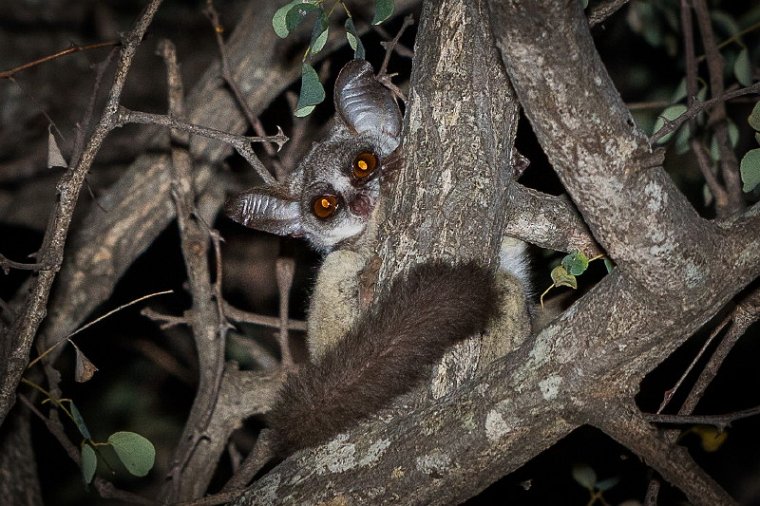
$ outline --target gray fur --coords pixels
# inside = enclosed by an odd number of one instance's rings
[[[249,227],[281,235],[304,236],[315,249],[325,253],[352,240],[363,232],[378,201],[382,176],[400,143],[402,116],[391,92],[373,76],[371,65],[365,61],[353,60],[343,67],[337,79],[335,89],[336,120],[326,139],[315,144],[285,184],[280,184],[253,188],[229,200],[225,211],[234,220]],[[356,155],[363,151],[371,151],[379,157],[380,165],[373,176],[359,183],[351,177],[351,167]],[[317,219],[310,210],[314,198],[325,193],[337,195],[340,203],[337,213],[327,219]]]

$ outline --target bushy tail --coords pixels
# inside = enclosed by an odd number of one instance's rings
[[[317,363],[304,364],[286,379],[279,399],[267,419],[277,435],[277,453],[284,456],[298,449],[319,444],[366,416],[386,406],[392,399],[409,390],[430,373],[430,366],[437,362],[451,344],[483,330],[497,311],[499,299],[491,273],[473,263],[451,266],[438,261],[414,267],[404,279],[397,278],[376,304],[354,326],[350,332]]]

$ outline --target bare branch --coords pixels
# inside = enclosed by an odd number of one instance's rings
[[[258,159],[251,147],[252,142],[274,143],[281,147],[288,139],[279,127],[277,135],[264,137],[253,136],[249,137],[232,134],[211,128],[191,124],[180,121],[171,116],[132,111],[120,106],[118,117],[119,126],[129,123],[151,124],[158,125],[181,131],[222,141],[234,147],[268,184],[276,181]]]
[[[16,387],[27,362],[32,341],[44,317],[51,287],[63,260],[63,252],[76,203],[87,174],[99,149],[111,129],[115,127],[115,120],[122,91],[136,51],[162,0],[151,0],[131,31],[126,34],[122,41],[119,60],[104,111],[78,164],[66,172],[58,186],[59,195],[38,256],[39,263],[52,266],[40,271],[27,297],[27,302],[9,330],[9,334],[0,339],[3,343],[0,355],[0,421],[4,420],[14,401]]]
[[[79,52],[106,47],[112,47],[121,45],[121,41],[106,41],[102,42],[85,45],[73,45],[68,48],[47,56],[35,60],[8,70],[0,71],[0,79],[7,79],[22,71],[32,68],[36,66],[56,59],[61,57]]]

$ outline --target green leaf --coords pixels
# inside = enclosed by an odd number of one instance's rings
[[[733,35],[739,33],[740,29],[739,26],[733,16],[722,10],[713,10],[710,14],[710,16],[719,29],[725,32],[726,35]]]
[[[666,123],[675,120],[687,111],[687,107],[681,103],[667,107],[658,117],[654,126],[654,133],[656,133],[664,127]],[[674,132],[671,132],[658,141],[659,144],[666,144],[671,138]]]
[[[611,273],[614,267],[614,265],[611,260],[607,259],[609,258],[604,258],[604,264],[606,269],[608,273]]]
[[[329,30],[329,21],[324,12],[322,10],[319,16],[313,27],[310,45],[310,50],[312,54],[315,54],[322,50],[328,38]]]
[[[728,118],[728,129],[729,141],[732,148],[735,148],[738,143],[740,134],[739,135],[739,130],[735,123]],[[710,149],[710,155],[713,161],[717,161],[721,159],[720,152],[718,142],[716,136],[713,136],[711,140]]]
[[[684,128],[679,128],[676,133],[675,140],[673,144],[675,152],[680,155],[689,152],[691,149],[689,142],[691,138],[691,134],[690,129],[688,125]]]
[[[590,490],[594,488],[596,481],[596,474],[594,470],[590,467],[586,465],[574,465],[572,469],[572,475],[574,480],[582,486]]]
[[[81,414],[75,405],[71,400],[69,404],[71,415],[72,413],[73,420],[83,438],[87,439],[91,439],[91,435],[87,427]]]
[[[734,63],[733,70],[737,81],[743,86],[749,86],[752,82],[752,73],[748,50],[746,47],[740,51]]]
[[[131,432],[116,432],[109,437],[108,441],[127,470],[133,475],[141,477],[146,476],[153,466],[155,461],[155,449],[153,445],[149,440],[138,434]]]
[[[301,88],[295,114],[299,118],[307,115],[313,110],[314,106],[322,102],[325,98],[325,92],[323,87],[315,70],[311,65],[304,63],[302,66],[302,71]],[[310,107],[312,109],[305,110]]]
[[[571,275],[578,276],[584,273],[588,267],[589,263],[588,257],[582,251],[574,251],[567,255],[562,259],[561,264]]]
[[[740,171],[743,184],[743,192],[752,192],[760,183],[760,147],[747,152],[742,159],[740,165]]]
[[[559,265],[552,270],[550,275],[553,282],[555,286],[564,286],[569,287],[573,289],[577,289],[577,281],[576,277],[568,273],[566,269],[561,265]]]
[[[760,131],[760,101],[758,101],[753,108],[751,113],[748,118],[748,122],[751,127],[756,131]]]
[[[292,0],[290,2],[276,11],[272,19],[272,25],[275,32],[280,38],[286,38],[289,34],[289,30],[286,23],[286,16],[293,7],[304,2],[301,0]]]
[[[394,11],[394,0],[376,0],[375,7],[375,14],[373,19],[371,23],[374,25],[379,25],[390,17],[391,17]]]
[[[93,448],[88,444],[83,442],[81,446],[81,462],[80,460],[81,470],[86,485],[92,482],[97,466],[97,455]]]
[[[301,3],[290,8],[285,17],[286,28],[290,33],[297,28],[307,15],[316,10],[322,10],[315,5],[305,3]]]
[[[345,24],[346,32],[346,36],[350,46],[354,51],[354,59],[365,59],[365,51],[362,43],[357,32],[353,22],[351,18],[347,18]]]
[[[687,91],[686,78],[683,78],[678,85],[674,91],[670,101],[674,103],[678,102],[683,99],[687,97]]]
[[[307,106],[296,110],[294,113],[294,116],[301,118],[305,117],[309,115],[313,112],[316,107],[317,106]]]
[[[598,482],[595,484],[595,488],[602,492],[608,490],[613,487],[619,483],[620,479],[619,477],[612,477]]]
[[[588,0],[580,0],[581,5],[584,10],[588,7]]]

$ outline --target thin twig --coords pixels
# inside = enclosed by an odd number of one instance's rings
[[[713,127],[720,154],[720,164],[722,177],[728,197],[728,204],[723,208],[715,208],[720,216],[730,215],[744,208],[739,171],[739,163],[731,146],[728,133],[727,114],[724,101],[719,101],[717,105],[710,113],[709,124]],[[711,94],[714,98],[724,95],[724,87],[723,76],[724,62],[717,45],[712,26],[712,18],[705,0],[692,0],[693,5],[701,35],[707,61]]]
[[[720,415],[688,415],[650,414],[644,413],[643,417],[650,423],[681,425],[691,425],[695,424],[704,425],[712,425],[722,430],[735,421],[760,414],[760,406],[748,409]]]
[[[716,208],[724,209],[728,204],[728,196],[724,188],[719,182],[713,170],[708,152],[702,141],[692,137],[690,145],[697,161],[698,168],[702,174],[709,189],[715,199]]]
[[[90,322],[80,327],[55,343],[28,364],[27,369],[33,366],[47,355],[54,349],[61,344],[69,340],[74,336],[101,321],[126,308],[143,301],[154,297],[173,293],[173,290],[164,290],[166,291],[155,292],[138,298],[127,303],[123,304],[101,316]]]
[[[391,55],[399,43],[401,37],[407,28],[414,25],[414,18],[411,13],[404,18],[402,25],[396,35],[391,42],[385,45],[385,55],[379,71],[377,75],[386,75],[388,65]]]
[[[214,28],[214,34],[221,60],[222,76],[232,92],[239,106],[250,124],[258,136],[262,137],[267,136],[259,118],[254,115],[239,87],[236,80],[233,75],[231,66],[229,61],[223,36],[224,28],[221,23],[218,13],[215,8],[213,0],[207,0],[204,12]],[[268,156],[272,158],[272,162],[278,179],[282,180],[287,174],[282,164],[275,157],[281,146],[276,150],[268,143],[264,143],[263,147]]]
[[[685,122],[690,120],[704,110],[737,97],[752,94],[760,94],[760,82],[755,84],[724,93],[720,96],[701,102],[695,101],[694,105],[678,117],[672,120],[666,121],[664,126],[650,137],[650,143],[654,144],[667,135],[676,131]]]
[[[666,391],[663,399],[656,413],[660,414],[668,404],[685,380],[717,336],[730,322],[730,316],[725,318],[713,331],[707,339],[697,354],[672,388]]]
[[[747,329],[760,318],[760,289],[756,289],[739,301],[732,314],[732,324],[719,343],[680,409],[679,414],[683,415],[692,413],[707,388],[716,376],[722,364],[740,337],[745,334]]]
[[[276,135],[262,137],[256,136],[241,136],[202,126],[184,122],[168,115],[164,115],[133,111],[120,106],[118,114],[119,126],[131,123],[157,125],[221,141],[233,146],[236,150],[257,172],[264,181],[269,184],[277,182],[258,159],[251,146],[252,142],[274,143],[281,147],[288,139],[279,127]]]
[[[84,147],[87,133],[89,132],[93,119],[94,109],[101,86],[104,75],[115,57],[116,51],[110,50],[105,60],[97,64],[95,79],[85,113],[81,122],[77,124],[77,131],[69,162],[71,166],[76,166],[80,160]]]
[[[21,65],[5,71],[0,71],[0,79],[7,79],[22,71],[32,68],[46,62],[54,60],[64,56],[80,52],[104,47],[117,46],[122,43],[116,39],[111,41],[107,41],[85,45],[74,45],[68,48]]]
[[[280,328],[281,323],[279,317],[274,317],[243,311],[225,302],[224,307],[225,314],[232,320],[239,322],[260,325],[272,328]],[[306,332],[307,328],[307,323],[302,320],[288,319],[288,329],[291,330]]]
[[[581,416],[590,418],[589,422],[638,455],[669,482],[680,489],[693,504],[710,506],[734,504],[732,498],[708,475],[694,461],[684,448],[672,448],[667,440],[654,429],[634,405],[621,403],[618,398],[611,398],[605,405],[605,409],[601,411],[590,410]]]
[[[6,275],[9,273],[10,269],[25,270],[29,270],[36,271],[49,268],[51,266],[41,263],[27,263],[15,262],[0,254],[0,269],[2,269]]]
[[[387,68],[390,58],[390,57],[406,28],[414,24],[414,17],[410,14],[404,18],[403,23],[395,37],[390,43],[384,44],[386,50],[383,62],[377,74],[377,79],[403,101],[406,102],[406,98],[400,88],[392,82],[392,77],[396,74],[387,74]]]
[[[137,21],[133,29],[124,36],[117,66],[103,112],[77,165],[64,173],[57,187],[58,195],[38,256],[39,262],[50,267],[40,271],[28,294],[26,303],[6,335],[0,339],[3,344],[1,351],[3,365],[0,371],[0,424],[4,420],[14,402],[16,389],[20,378],[26,368],[29,352],[34,338],[45,315],[51,288],[63,261],[63,253],[76,204],[86,176],[103,142],[111,130],[116,127],[115,119],[124,85],[136,52],[162,0],[151,0]]]

